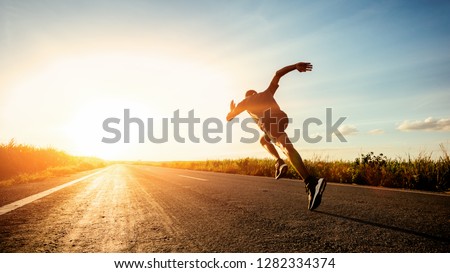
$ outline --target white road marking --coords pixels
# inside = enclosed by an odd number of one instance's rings
[[[181,177],[193,179],[203,181],[208,181],[208,179],[199,178],[195,177],[182,175],[177,175]]]
[[[110,168],[106,168],[96,172],[83,177],[77,179],[58,186],[50,189],[30,196],[20,200],[14,202],[4,206],[0,207],[0,215],[2,215],[21,207],[53,193],[67,187],[84,180],[88,178],[101,173],[105,171]]]

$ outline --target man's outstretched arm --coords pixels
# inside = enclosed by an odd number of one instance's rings
[[[232,120],[234,117],[238,115],[245,110],[245,108],[244,104],[245,98],[244,100],[240,102],[236,107],[236,103],[235,105],[234,100],[231,101],[230,106],[230,112],[228,113],[226,118],[228,122],[229,121]]]
[[[275,93],[276,89],[272,87],[277,87],[280,79],[285,75],[290,72],[294,70],[298,70],[299,72],[303,72],[312,71],[312,67],[313,67],[311,63],[304,62],[300,62],[295,64],[284,67],[276,72],[270,84],[271,90],[272,88],[272,93]]]

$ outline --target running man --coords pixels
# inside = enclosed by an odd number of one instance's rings
[[[278,146],[288,158],[294,168],[304,181],[308,196],[308,210],[314,210],[320,205],[323,192],[326,186],[326,181],[322,178],[318,179],[310,175],[301,157],[292,144],[285,132],[289,121],[286,113],[281,110],[278,104],[274,99],[274,95],[279,86],[278,84],[281,77],[294,70],[301,72],[311,71],[313,67],[311,63],[300,62],[295,64],[287,66],[277,71],[268,88],[264,91],[259,93],[254,90],[248,90],[245,94],[245,99],[236,105],[233,100],[231,101],[230,110],[226,118],[228,122],[244,111],[247,111],[265,134],[259,139],[261,144],[276,160],[276,165],[275,178],[278,179],[284,176],[287,170],[287,165],[280,157],[274,145]]]

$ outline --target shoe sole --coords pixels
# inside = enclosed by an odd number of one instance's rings
[[[311,210],[311,211],[315,209],[320,205],[322,197],[322,195],[326,187],[327,182],[326,182],[324,178],[320,178],[322,179],[319,179],[317,186],[316,184],[316,189],[315,194],[313,198],[312,204],[310,208],[308,209]]]
[[[280,173],[274,178],[278,180],[279,179],[283,177],[284,177],[284,176],[286,173],[288,168],[287,164],[283,164],[280,168]]]

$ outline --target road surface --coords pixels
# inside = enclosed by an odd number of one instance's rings
[[[329,183],[324,195],[322,205],[314,212],[307,211],[307,196],[302,181],[183,170],[136,165],[119,165],[110,166],[100,173],[91,172],[35,183],[0,188],[0,252],[197,252],[411,252],[450,252],[450,199],[449,195],[384,189]],[[92,173],[90,177],[83,179],[38,199],[25,202],[20,206],[7,212],[8,204]]]

